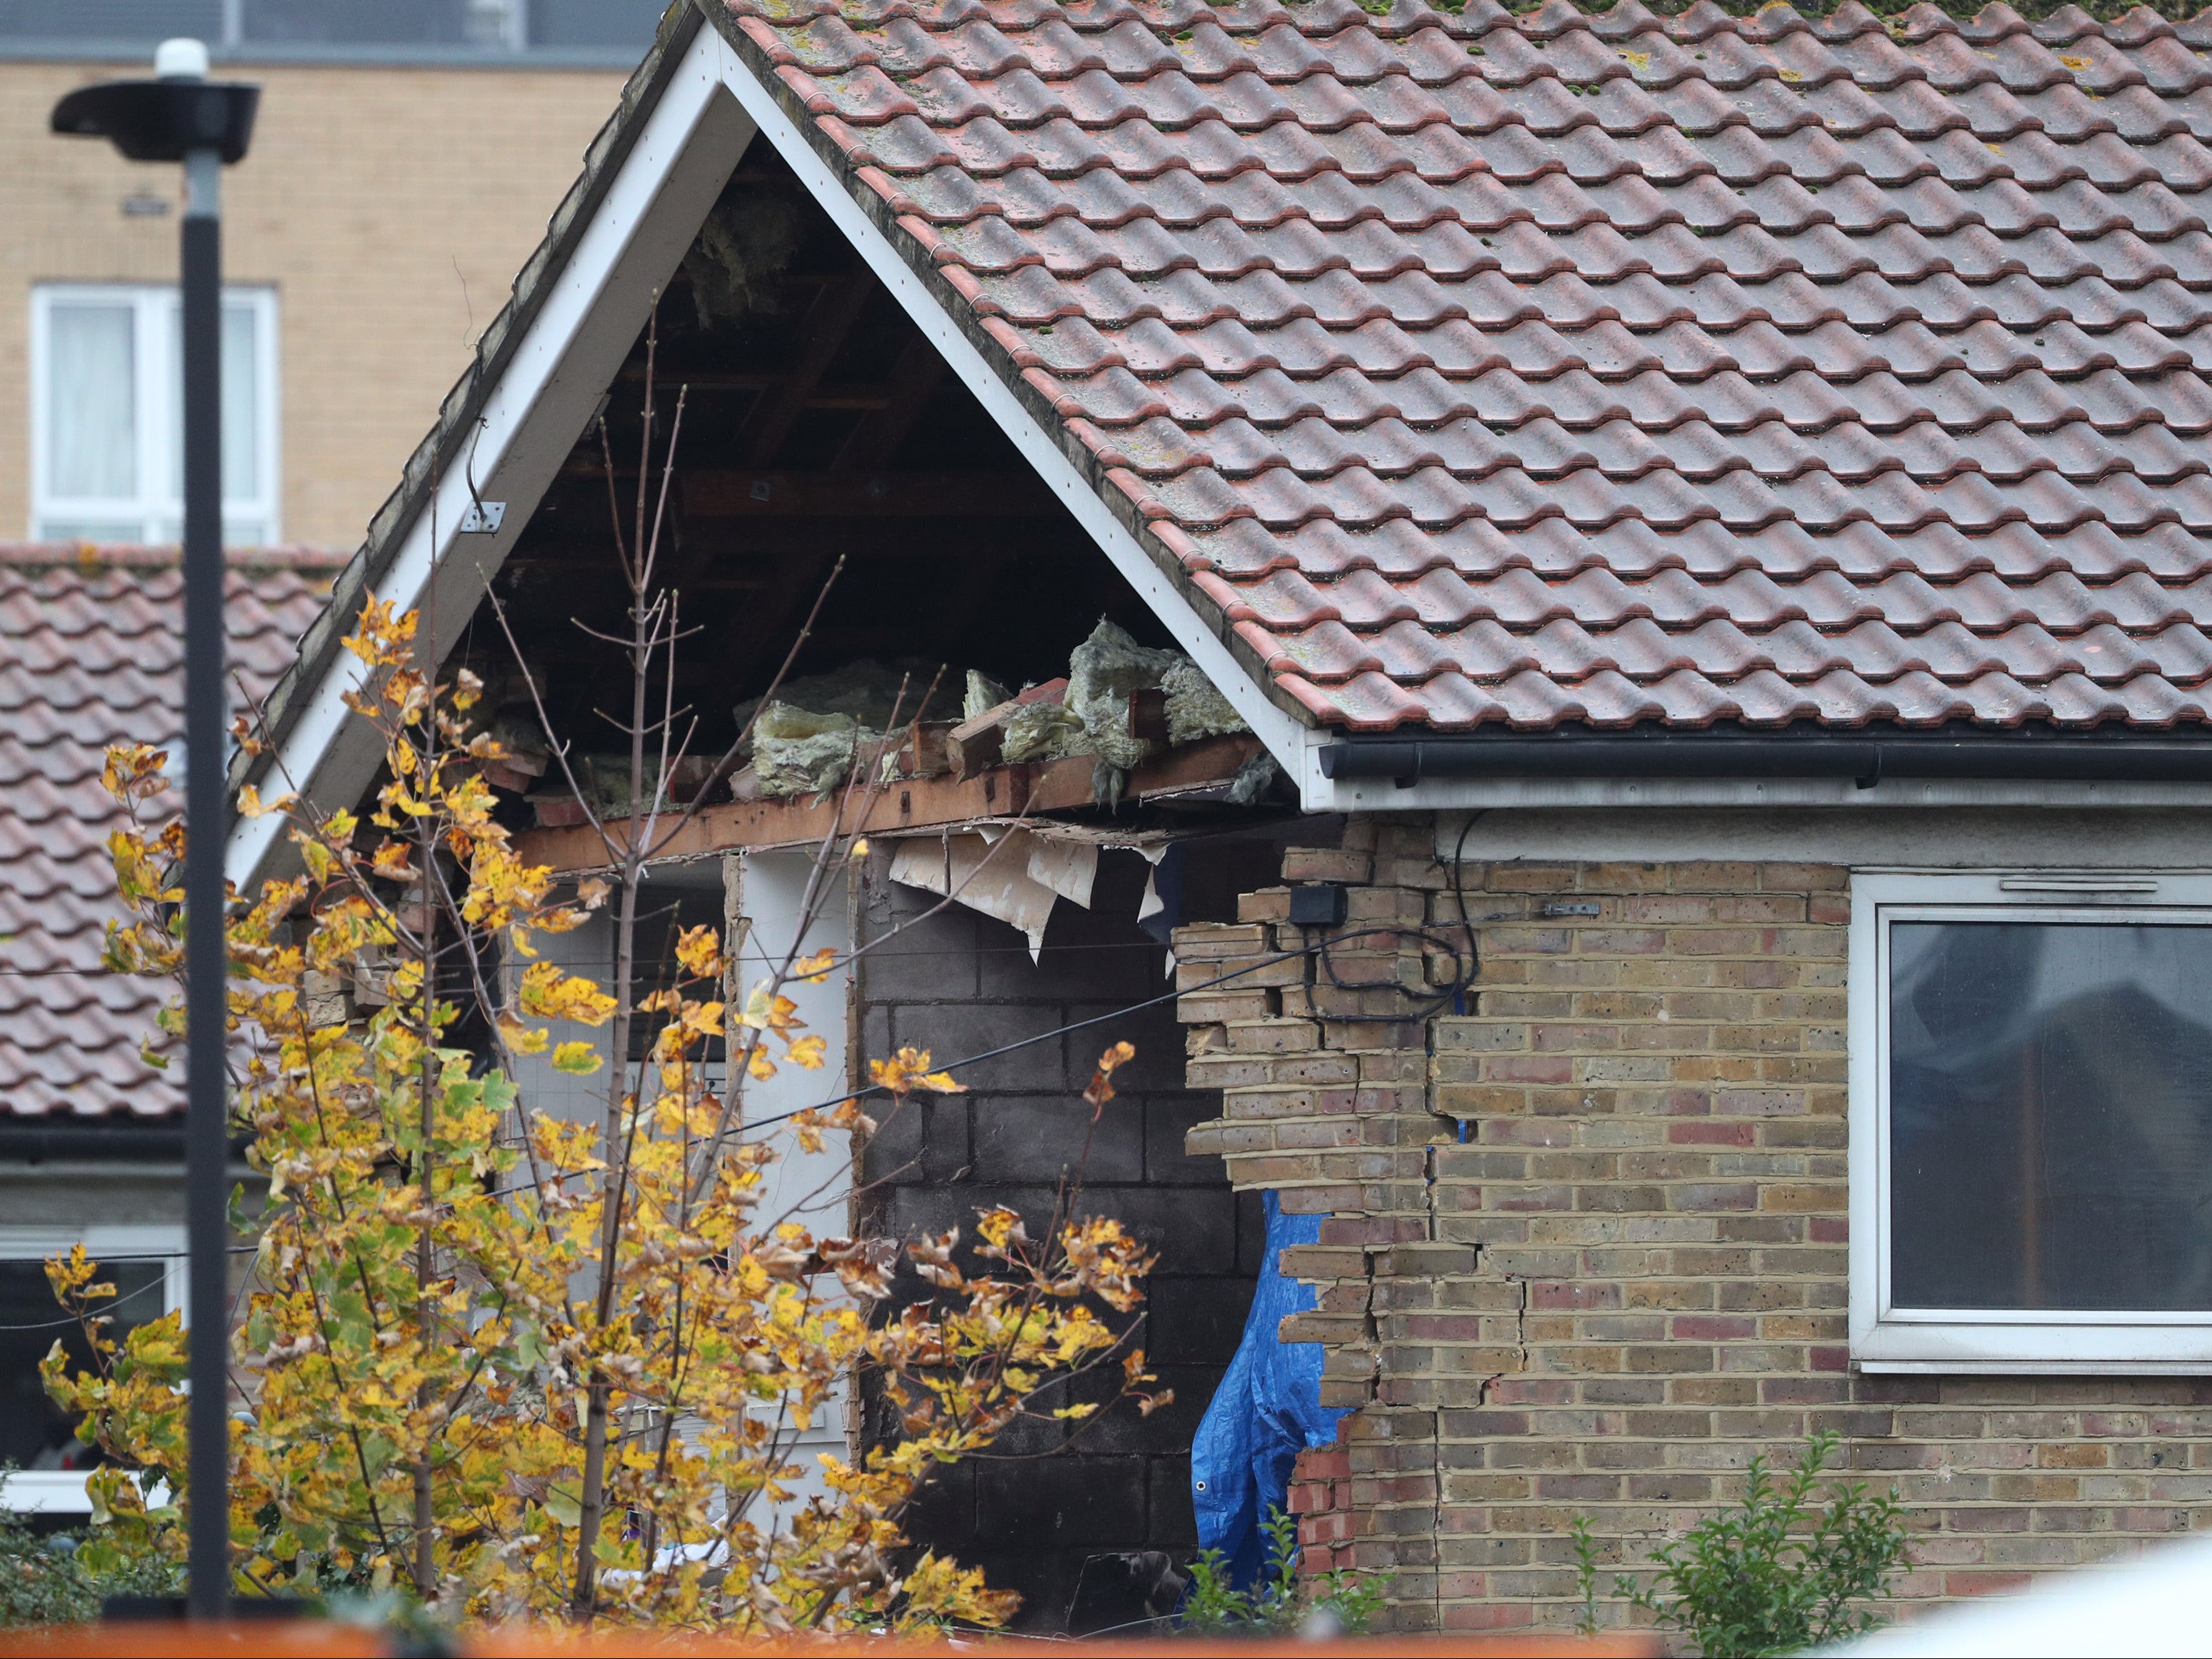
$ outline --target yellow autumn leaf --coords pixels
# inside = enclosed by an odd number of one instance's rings
[[[917,1088],[930,1091],[950,1094],[966,1091],[965,1088],[945,1072],[930,1073],[931,1052],[909,1047],[902,1047],[891,1059],[869,1061],[871,1079],[875,1085],[902,1096]]]
[[[617,1001],[588,979],[568,974],[552,963],[542,961],[532,963],[522,976],[519,1000],[523,1012],[534,1018],[564,1020],[594,1026],[605,1023],[616,1012]]]
[[[550,1063],[555,1070],[571,1075],[587,1076],[596,1073],[604,1065],[604,1058],[595,1046],[586,1042],[573,1041],[559,1044],[554,1049]]]
[[[296,796],[288,793],[264,803],[254,785],[247,785],[241,787],[238,794],[238,811],[241,817],[253,819],[274,812],[284,811],[296,804]]]
[[[696,978],[719,977],[723,967],[716,928],[707,924],[683,929],[676,949],[680,964]]]
[[[786,1057],[793,1063],[808,1070],[819,1070],[824,1066],[825,1039],[818,1036],[809,1036],[789,1044]]]

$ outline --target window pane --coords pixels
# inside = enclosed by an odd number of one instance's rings
[[[126,302],[56,302],[47,308],[47,491],[60,497],[134,500],[138,492],[134,307]]]
[[[641,57],[652,42],[665,9],[657,0],[533,0],[527,15],[532,45],[555,47],[605,47],[629,49]]]
[[[165,38],[185,34],[217,42],[223,38],[222,0],[0,0],[0,38],[142,45],[149,49]]]
[[[226,509],[259,506],[264,490],[261,460],[266,413],[260,401],[262,341],[252,302],[226,300],[222,312],[222,410],[223,495]],[[181,304],[173,301],[164,307],[165,352],[178,436],[167,464],[172,471],[162,484],[170,501],[180,504],[183,492],[183,376]]]
[[[1892,1292],[1900,1308],[2212,1311],[2212,928],[2148,925],[1897,922],[1891,927]]]
[[[47,1399],[38,1365],[57,1340],[63,1341],[72,1370],[89,1368],[90,1352],[81,1331],[68,1317],[56,1301],[40,1261],[0,1261],[0,1468],[12,1464],[27,1470],[90,1468],[98,1461],[96,1451],[74,1440],[74,1420]],[[118,1287],[118,1297],[107,1304],[112,1320],[106,1334],[118,1343],[130,1328],[162,1316],[164,1271],[161,1262],[126,1261],[111,1264],[106,1278]]]
[[[248,41],[352,45],[471,45],[471,0],[377,0],[375,4],[349,3],[347,0],[248,0],[243,13],[244,35]]]
[[[251,303],[226,303],[222,316],[222,455],[223,493],[226,503],[252,503],[259,498],[262,489],[260,459],[262,432],[258,395],[261,385],[260,349],[255,308]]]
[[[40,521],[35,533],[38,540],[59,543],[87,543],[100,545],[128,544],[149,540],[158,543],[166,538],[157,533],[149,538],[143,522],[95,522],[47,520]],[[165,539],[172,541],[178,539],[173,534]]]

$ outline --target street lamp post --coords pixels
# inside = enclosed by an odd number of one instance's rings
[[[258,100],[257,86],[209,82],[207,48],[197,40],[169,40],[157,51],[155,80],[106,82],[76,89],[55,106],[51,124],[57,133],[107,137],[130,160],[183,163],[187,198],[181,235],[184,399],[183,585],[185,635],[186,873],[187,1204],[191,1395],[188,1443],[189,1609],[195,1620],[222,1617],[228,1590],[228,1322],[226,1239],[228,1122],[226,1090],[227,954],[224,935],[225,766],[224,623],[221,434],[221,260],[219,202],[222,167],[245,155]]]

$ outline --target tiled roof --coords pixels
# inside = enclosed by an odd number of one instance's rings
[[[1925,4],[1886,20],[1852,3],[1819,20],[1778,3],[1743,19],[1705,3],[1668,18],[1627,0],[1592,15],[1559,0],[1521,18],[1480,0],[1454,14],[1402,0],[1373,15],[1352,0],[728,0],[741,52],[763,64],[994,338],[1283,690],[1325,722],[1357,727],[1750,723],[2203,723],[2212,664],[2212,19],[2170,25],[2146,9],[2101,26],[2072,6],[2033,23],[1999,4],[1962,23]]]
[[[137,1053],[162,1000],[155,987],[103,974],[99,966],[107,920],[118,913],[105,838],[121,820],[100,782],[106,745],[121,740],[172,742],[181,726],[182,650],[179,574],[174,549],[0,546],[0,1115],[99,1116],[119,1111],[154,1116],[181,1109],[181,1077],[150,1070]],[[315,550],[258,551],[231,571],[228,605],[233,668],[257,696],[291,659],[297,638],[319,611],[338,558]]]

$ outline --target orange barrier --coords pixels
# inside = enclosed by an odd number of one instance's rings
[[[465,1634],[457,1647],[465,1659],[595,1659],[665,1655],[673,1659],[765,1659],[774,1655],[866,1656],[866,1659],[943,1659],[956,1654],[1000,1656],[1083,1655],[1111,1659],[1248,1659],[1292,1647],[1301,1659],[1652,1659],[1662,1651],[1658,1641],[1643,1634],[1585,1639],[1535,1635],[1378,1637],[1294,1644],[1218,1639],[1070,1640],[1018,1637],[971,1637],[928,1643],[883,1639],[744,1641],[629,1631],[594,1634],[533,1626]],[[0,1655],[46,1659],[377,1659],[395,1650],[386,1633],[333,1623],[263,1621],[212,1626],[173,1623],[117,1623],[30,1632],[0,1632]]]

